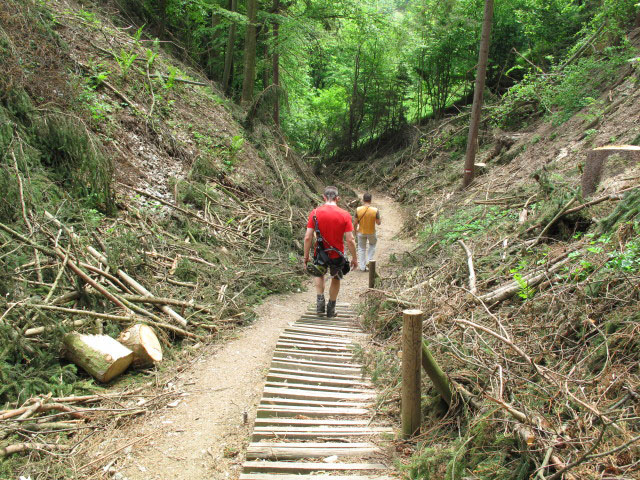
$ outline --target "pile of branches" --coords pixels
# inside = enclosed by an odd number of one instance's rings
[[[18,408],[0,410],[0,440],[11,438],[11,442],[0,447],[0,460],[15,454],[24,454],[33,459],[45,455],[50,459],[48,471],[53,463],[63,469],[74,459],[83,459],[74,465],[75,471],[85,478],[97,470],[112,475],[117,473],[114,466],[118,453],[136,443],[146,440],[150,435],[137,438],[122,445],[112,447],[96,458],[89,459],[86,455],[91,449],[97,432],[109,433],[113,430],[159,409],[177,407],[186,393],[173,382],[173,375],[160,382],[147,382],[137,387],[115,392],[77,396],[54,397],[50,394],[31,398]],[[32,462],[27,473],[33,475],[35,466]]]
[[[424,336],[433,354],[447,374],[457,394],[451,409],[431,409],[432,423],[423,425],[422,450],[416,454],[407,468],[422,478],[444,478],[444,470],[461,477],[471,472],[479,478],[538,478],[542,479],[615,478],[633,478],[640,470],[640,401],[640,315],[638,311],[640,268],[637,251],[640,223],[620,214],[627,221],[611,225],[607,221],[595,226],[592,234],[568,241],[549,237],[550,225],[578,210],[601,207],[607,200],[620,200],[615,211],[636,211],[637,187],[624,195],[609,195],[575,205],[576,201],[563,203],[549,221],[542,212],[529,227],[517,225],[524,198],[496,199],[492,202],[514,207],[514,214],[481,231],[452,243],[438,236],[427,237],[415,252],[405,255],[404,263],[416,265],[384,280],[380,290],[370,292],[368,323],[390,352],[386,361],[397,363],[393,352],[400,344],[401,308],[419,308],[425,313]],[[451,448],[442,447],[443,438],[449,438]],[[429,387],[434,399],[439,397],[434,387]],[[604,219],[606,211],[600,209],[597,213]],[[626,257],[627,264],[614,261]]]

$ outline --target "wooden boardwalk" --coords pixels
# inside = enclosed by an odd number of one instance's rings
[[[361,366],[353,360],[353,344],[363,335],[355,321],[355,315],[348,304],[337,304],[337,318],[327,319],[324,315],[318,316],[313,307],[298,320],[285,329],[279,338],[261,401],[258,407],[253,436],[248,448],[240,480],[384,480],[392,478],[388,466],[380,462],[381,452],[376,442],[383,435],[393,435],[391,427],[369,426],[375,392],[370,381],[361,375]]]

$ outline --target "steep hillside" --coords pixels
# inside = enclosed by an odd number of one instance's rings
[[[425,375],[422,431],[413,450],[405,449],[406,474],[415,479],[638,478],[638,395],[640,384],[638,330],[639,326],[640,232],[639,203],[640,159],[637,151],[609,157],[598,190],[591,196],[582,196],[580,185],[588,151],[596,147],[623,144],[640,145],[640,97],[637,42],[640,29],[629,34],[630,45],[615,51],[601,48],[565,68],[515,87],[504,99],[490,101],[485,109],[476,181],[465,191],[460,190],[469,112],[431,122],[419,131],[412,146],[371,162],[334,164],[336,176],[357,180],[368,187],[394,193],[411,211],[405,231],[418,245],[382,273],[381,285],[369,295],[364,319],[381,342],[380,350],[367,359],[374,375],[390,392],[381,404],[381,413],[398,416],[402,307],[420,308],[424,313],[424,336],[431,352],[461,394],[449,410]]]
[[[0,83],[0,334],[0,401],[8,410],[46,394],[51,405],[64,395],[103,392],[103,387],[61,356],[62,339],[71,329],[87,333],[103,332],[114,337],[131,323],[140,322],[153,326],[160,338],[167,362],[158,366],[161,375],[189,357],[190,345],[222,340],[237,327],[252,320],[251,306],[269,294],[299,288],[302,214],[318,199],[316,181],[282,137],[257,123],[249,133],[238,123],[242,112],[221,97],[215,86],[189,67],[164,54],[160,43],[146,39],[138,29],[116,27],[108,14],[71,1],[40,2],[3,0],[0,10],[0,57],[3,67]],[[67,434],[54,433],[65,424],[49,426],[52,433],[37,435],[15,422],[0,431],[4,446],[26,441],[41,445],[57,443],[59,436],[75,435],[75,427]],[[35,448],[32,460],[44,463],[30,466],[33,478],[64,477]],[[148,372],[126,374],[116,388],[147,381]],[[0,466],[0,477],[7,478],[24,459],[14,457]],[[118,418],[106,419],[99,411],[88,414],[91,421],[118,422]],[[149,408],[157,408],[172,400],[170,394]],[[36,406],[26,418],[41,411],[61,410]]]

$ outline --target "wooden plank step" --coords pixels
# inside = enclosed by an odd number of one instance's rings
[[[267,377],[267,381],[289,381],[297,383],[341,387],[339,386],[352,387],[356,386],[365,387],[372,387],[372,383],[352,380],[326,378],[318,377],[312,378],[302,375],[295,375],[280,373],[268,372]]]
[[[254,441],[271,438],[292,439],[345,438],[377,436],[383,434],[392,434],[394,429],[387,427],[339,427],[335,428],[327,427],[298,427],[276,426],[266,426],[264,427],[255,427],[252,440]]]
[[[378,471],[387,470],[387,466],[380,463],[343,463],[287,462],[246,461],[243,465],[244,473],[258,472],[291,473],[333,472],[346,471]]]
[[[310,370],[298,369],[271,368],[269,373],[291,375],[304,375],[307,379],[312,380],[318,378],[324,380],[329,379],[333,379],[353,381],[361,382],[366,381],[370,380],[359,374],[355,375],[334,373],[324,373],[314,372]]]
[[[358,337],[365,336],[367,335],[358,330],[339,327],[321,326],[310,324],[300,324],[292,323],[290,326],[285,328],[285,332],[304,332],[312,334],[318,334],[331,335],[343,337],[351,337],[353,336]]]
[[[347,476],[341,475],[312,475],[290,474],[281,474],[277,473],[273,474],[265,473],[244,473],[240,475],[239,480],[398,480],[393,477],[381,475],[351,475]]]
[[[279,388],[265,387],[263,394],[263,399],[273,397],[299,399],[338,401],[342,400],[349,401],[366,401],[375,398],[375,394],[361,394],[332,392],[328,392],[309,390],[304,390],[288,388]]]
[[[335,407],[314,407],[292,406],[276,406],[260,405],[257,410],[256,418],[280,417],[294,417],[298,416],[317,417],[330,417],[342,415],[353,417],[370,415],[368,408],[359,408],[349,407],[345,408]]]
[[[376,391],[372,389],[360,388],[340,387],[293,382],[267,381],[265,387],[281,387],[313,391],[320,391],[331,392],[346,393],[369,394],[376,394]]]
[[[324,315],[318,315],[314,313],[307,313],[298,317],[302,320],[309,320],[334,325],[358,326],[357,316],[342,313],[338,313],[336,317],[329,318]]]
[[[329,433],[345,433],[349,432],[354,433],[393,433],[393,427],[349,426],[277,426],[270,425],[272,426],[255,426],[255,432],[292,432]]]
[[[288,369],[298,371],[308,371],[318,373],[334,373],[355,374],[359,374],[362,370],[358,368],[337,367],[307,363],[301,363],[282,360],[275,357],[271,364],[271,368]]]
[[[284,340],[279,340],[276,345],[276,348],[290,348],[308,351],[328,353],[329,352],[345,354],[352,354],[354,350],[346,348],[330,346],[313,344],[314,343],[293,342]]]
[[[259,408],[263,406],[298,406],[343,407],[366,408],[370,403],[358,401],[342,400],[324,400],[296,399],[277,397],[263,397],[259,405]]]
[[[257,442],[250,443],[246,453],[247,460],[264,459],[274,459],[281,460],[288,459],[317,458],[331,456],[358,456],[376,453],[380,451],[376,445],[369,443],[317,443],[307,442],[297,443]]]
[[[337,337],[331,338],[331,336],[326,336],[322,337],[316,336],[315,337],[308,335],[283,332],[279,337],[278,342],[296,342],[316,344],[317,343],[324,343],[331,344],[338,347],[345,347],[353,344],[358,339],[347,337]]]
[[[279,336],[278,342],[289,342],[306,345],[327,347],[333,347],[347,349],[355,343],[351,339],[341,340],[336,340],[325,337],[314,337],[292,334],[284,333]]]
[[[348,365],[355,364],[353,360],[353,353],[345,354],[347,355],[333,353],[321,352],[314,353],[309,351],[303,351],[292,349],[281,348],[275,350],[274,354],[291,356],[292,357],[305,359],[311,361],[320,361],[324,362]]]
[[[327,362],[320,360],[307,360],[303,358],[299,358],[292,355],[278,353],[274,354],[273,361],[288,363],[299,365],[308,365],[318,367],[326,367],[336,369],[336,370],[341,369],[347,371],[361,371],[363,367],[363,364],[350,363],[344,364],[332,362]]]
[[[352,339],[348,338],[340,337],[333,335],[333,336],[291,332],[284,331],[280,336],[281,340],[283,338],[300,339],[305,341],[340,344],[344,345],[353,343]]]
[[[276,418],[278,417],[267,417],[263,418],[257,418],[254,424],[256,427],[261,426],[306,426],[324,426],[354,426],[365,427],[368,425],[369,421],[365,419],[335,419],[309,418],[305,419],[288,417]]]

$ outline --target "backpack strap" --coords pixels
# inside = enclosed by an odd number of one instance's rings
[[[317,248],[319,248],[326,252],[333,251],[337,252],[342,259],[346,260],[344,253],[329,244],[324,238],[321,233],[316,215],[314,210],[313,214],[314,228],[316,236],[317,244]]]
[[[361,219],[364,218],[364,217],[370,206],[369,204],[363,213],[361,217],[358,217],[357,212],[356,210],[356,218],[355,227],[356,229]]]

